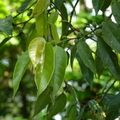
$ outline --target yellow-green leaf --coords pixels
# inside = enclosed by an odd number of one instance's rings
[[[37,4],[34,9],[33,11],[33,15],[36,17],[39,15],[46,9],[50,2],[50,0],[38,0]]]
[[[46,42],[44,38],[42,37],[37,37],[33,39],[30,43],[28,49],[29,55],[34,67],[35,67],[39,64],[42,64],[43,63],[44,55],[43,53],[45,48],[45,44]]]
[[[56,43],[60,41],[58,34],[56,25],[52,24],[50,24],[51,26],[52,35],[53,39],[57,42]]]
[[[46,13],[44,11],[43,13],[36,17],[36,24],[35,22],[36,26],[36,29],[39,36],[44,36],[42,35],[46,36],[47,34],[47,26]]]
[[[51,44],[47,43],[46,42],[44,52],[44,56],[42,69],[41,73],[42,71],[41,75],[41,79],[39,79],[40,77],[37,78],[36,76],[36,80],[39,81],[38,90],[38,95],[39,95],[45,90],[49,83],[53,74],[54,70],[54,63],[55,65],[54,60],[54,55],[53,46],[52,48]],[[40,72],[35,71],[38,73]]]

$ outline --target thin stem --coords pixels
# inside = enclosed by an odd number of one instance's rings
[[[73,15],[73,14],[75,11],[75,9],[79,1],[80,0],[77,0],[74,6],[70,16],[70,21],[69,22],[71,23]]]
[[[115,79],[109,88],[108,88],[104,94],[104,95],[101,100],[100,103],[101,103],[109,91],[113,86],[117,80]]]

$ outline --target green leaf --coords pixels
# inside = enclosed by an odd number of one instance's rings
[[[98,50],[96,50],[95,62],[96,68],[96,72],[98,75],[98,77],[99,79],[102,74],[104,70],[104,67],[102,61],[98,55],[99,55]]]
[[[28,51],[27,51],[23,53],[18,60],[15,66],[13,74],[13,87],[14,91],[13,96],[14,97],[17,91],[21,80],[26,70],[29,63],[30,63],[30,59],[29,56]]]
[[[63,93],[59,95],[56,99],[54,104],[50,104],[48,107],[47,111],[48,111],[47,119],[50,120],[51,120],[52,116],[53,116],[62,111],[64,108],[66,104],[67,98],[66,100],[66,95]]]
[[[120,73],[120,67],[118,65],[118,61],[116,56],[109,46],[104,42],[102,38],[99,38],[98,41],[98,52],[101,59],[106,68],[107,68],[116,79],[120,80],[120,76],[119,71]]]
[[[77,59],[79,64],[84,78],[89,84],[92,89],[93,81],[93,77],[94,79],[93,72],[86,66],[85,65],[82,60],[78,53],[77,52],[76,57]]]
[[[91,50],[87,44],[87,43],[84,42],[86,41],[80,41],[77,45],[77,47],[78,53],[82,60],[85,65],[94,73],[96,72],[95,64],[92,54]]]
[[[65,0],[55,0],[55,5],[59,8],[60,8],[64,1]]]
[[[72,86],[68,84],[67,87],[67,92],[70,93],[73,98],[73,101],[77,101],[78,102],[77,96],[75,91],[73,87]]]
[[[88,105],[94,114],[98,114],[97,115],[98,120],[105,120],[106,114],[105,113],[100,106],[95,100],[90,100],[88,103]]]
[[[95,10],[97,16],[99,10],[101,9],[103,5],[105,0],[92,0],[92,3]]]
[[[5,43],[11,39],[11,37],[6,37],[8,38],[3,39],[1,43],[0,41],[0,47],[4,45]]]
[[[60,88],[64,80],[64,77],[67,64],[67,57],[66,53],[63,48],[56,46],[54,49],[55,55],[55,59],[54,63],[55,61],[55,66],[53,75],[50,82],[50,86],[54,87],[53,88],[53,93],[56,94]]]
[[[77,48],[76,43],[72,48],[71,50],[70,61],[71,68],[73,69],[73,65],[74,59],[76,55]]]
[[[39,36],[35,27],[35,25],[33,25],[30,27],[30,31],[27,38],[26,45],[26,47],[27,49],[30,43],[34,38],[39,37]]]
[[[105,22],[104,21],[102,28],[102,33],[104,41],[114,50],[119,53],[120,53],[120,37],[119,33],[120,29],[117,25],[110,20],[109,20]]]
[[[51,102],[51,99],[52,87],[47,87],[42,94],[38,97],[36,103],[35,101],[35,105],[33,117],[35,116],[43,109]]]
[[[117,21],[118,24],[120,24],[120,15],[117,13],[120,13],[120,0],[119,2],[115,2],[112,6],[112,12],[114,16],[116,21]]]
[[[54,60],[55,60],[54,55],[53,46],[52,48],[51,44],[47,43],[45,44],[44,57],[42,65],[43,65],[41,72],[42,72],[41,78],[40,80],[38,76],[38,79],[36,76],[36,81],[39,81],[38,88],[38,95],[39,95],[45,90],[49,83],[53,74],[54,70],[54,63],[55,65]]]
[[[58,34],[56,25],[52,24],[50,24],[51,28],[52,36],[55,41],[56,41],[56,43],[60,42],[60,40]]]
[[[87,104],[82,107],[82,108],[79,112],[76,120],[82,120],[83,115],[85,111],[85,109],[87,106]]]
[[[21,40],[20,39],[20,44],[24,52],[26,49],[26,39],[27,39],[24,32],[20,32],[19,35],[19,36]]]
[[[37,37],[33,39],[30,43],[28,47],[28,50],[30,58],[35,68],[38,64],[42,64],[43,63],[44,55],[43,54],[45,47],[46,42],[44,38],[42,37]]]
[[[43,13],[49,4],[50,2],[50,0],[38,0],[38,1],[33,11],[33,15],[36,17]]]
[[[67,120],[75,120],[76,119],[77,111],[77,105],[76,107],[77,102],[76,101],[71,103],[68,105],[68,107],[66,113]]]
[[[44,11],[43,13],[36,17],[36,24],[35,22],[36,26],[36,29],[39,36],[46,36],[47,34],[47,26],[46,13]]]
[[[62,35],[68,35],[68,25],[69,27],[68,22],[68,15],[67,10],[64,4],[62,4],[60,8],[61,14],[65,17],[62,17]]]
[[[101,9],[104,13],[105,11],[110,5],[112,0],[104,0],[104,3]]]
[[[52,12],[48,18],[48,23],[50,24],[54,24],[57,20],[58,16],[58,12]]]
[[[27,7],[32,0],[25,0],[21,6],[18,10],[18,12],[22,12],[26,10]]]
[[[106,120],[113,120],[118,117],[119,117],[120,113],[120,93],[116,95],[115,94],[114,98],[110,99],[109,103],[108,101],[109,109],[107,111],[107,115]]]
[[[12,35],[12,28],[13,30],[12,23],[12,16],[7,16],[6,18],[0,19],[0,31],[1,31],[8,35]]]

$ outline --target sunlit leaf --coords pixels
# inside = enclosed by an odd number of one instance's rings
[[[58,12],[52,12],[48,18],[48,23],[53,24],[55,23],[58,17]]]
[[[108,21],[107,21],[103,23],[102,32],[103,38],[106,43],[114,50],[119,53],[120,53],[120,37],[119,33],[120,29],[117,25],[110,20]]]
[[[67,96],[63,93],[59,95],[56,99],[54,104],[53,105],[51,104],[49,105],[47,111],[48,111],[47,120],[50,120],[52,117],[53,116],[62,111],[64,108],[66,104],[66,99],[67,101],[66,97]]]
[[[57,43],[60,41],[57,29],[56,25],[52,24],[51,25],[51,30],[53,38],[56,42]]]
[[[38,16],[46,9],[50,2],[50,0],[38,0],[38,1],[33,11],[33,14],[36,18]]]
[[[37,115],[40,111],[46,107],[46,105],[47,105],[51,102],[51,98],[52,88],[51,87],[47,87],[42,94],[38,97],[36,102],[35,103],[34,113],[33,116]]]
[[[42,69],[41,73],[42,72],[41,78],[40,80],[38,76],[38,79],[36,76],[36,80],[39,81],[38,88],[38,95],[40,95],[45,89],[48,85],[50,81],[54,71],[54,63],[55,65],[54,60],[55,59],[54,56],[53,46],[52,48],[51,44],[47,43],[45,44],[44,57],[43,61],[42,65],[43,65]]]
[[[35,38],[31,41],[29,45],[28,50],[30,57],[31,60],[35,68],[38,64],[42,64],[43,63],[44,55],[43,53],[45,48],[45,44],[46,42],[44,38],[42,37],[37,37]]]
[[[13,96],[14,97],[19,87],[20,82],[26,70],[29,63],[30,63],[30,59],[29,56],[28,51],[27,51],[23,53],[18,60],[15,66],[13,74],[13,87],[14,91]]]
[[[108,103],[109,108],[107,112],[107,116],[106,120],[113,120],[118,117],[119,117],[120,113],[120,93],[116,95],[111,99],[110,100]]]
[[[94,73],[96,72],[95,63],[93,58],[92,53],[88,45],[86,45],[88,44],[84,42],[86,41],[80,41],[77,45],[77,47],[78,53],[82,60],[85,65]]]
[[[105,0],[92,0],[92,3],[95,10],[97,16],[98,11],[102,8],[103,5]]]
[[[54,63],[55,61],[55,66],[53,75],[50,82],[50,86],[54,87],[53,88],[53,92],[55,95],[60,88],[64,80],[65,71],[67,64],[67,57],[66,53],[63,48],[57,46],[54,48],[55,54],[55,59]]]
[[[0,31],[1,31],[8,35],[12,35],[12,28],[13,30],[12,23],[12,16],[7,16],[6,18],[0,19]]]
[[[46,14],[44,11],[43,13],[36,17],[36,24],[35,22],[36,26],[36,29],[39,36],[41,36],[45,35],[46,37],[47,31],[47,27]]]
[[[116,21],[117,21],[118,24],[120,24],[120,15],[117,13],[120,13],[120,0],[119,2],[115,2],[112,6],[112,12],[114,16]]]
[[[21,6],[18,10],[18,12],[21,12],[25,11],[25,10],[29,4],[32,0],[25,0]]]
[[[104,65],[111,73],[116,79],[120,80],[120,74],[119,73],[120,69],[118,65],[118,62],[116,56],[110,48],[108,45],[107,47],[107,45],[103,40],[101,37],[98,41],[98,50],[99,56],[101,59]]]

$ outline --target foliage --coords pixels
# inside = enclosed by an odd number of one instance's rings
[[[35,0],[25,0],[19,3],[20,7],[12,11],[8,14],[2,7],[1,11],[5,14],[6,13],[6,17],[0,19],[0,32],[1,30],[0,51],[1,54],[0,59],[0,80],[1,86],[0,84],[1,97],[0,116],[2,120],[12,117],[12,119],[18,120],[23,118],[36,120],[41,119],[51,120],[55,119],[55,115],[60,115],[63,120],[85,120],[89,119],[96,120],[113,120],[120,116],[120,50],[120,38],[119,34],[120,28],[120,15],[119,17],[120,9],[120,0],[92,0],[91,2],[95,11],[95,15],[92,15],[92,10],[87,7],[84,0]],[[107,12],[108,6],[112,11],[108,16]],[[76,8],[80,4],[80,11],[78,13]],[[14,5],[14,1],[10,0],[10,2]],[[92,41],[91,43],[87,41]],[[99,14],[101,10],[101,14]]]

